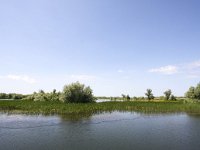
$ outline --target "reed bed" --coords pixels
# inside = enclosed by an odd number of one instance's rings
[[[170,102],[172,101],[145,102],[141,101],[113,102],[91,103],[82,104],[84,103],[73,103],[51,102],[42,102],[24,101],[20,100],[16,101],[2,101],[4,100],[0,101],[0,111],[2,112],[19,113],[42,114],[70,114],[91,113],[109,112],[116,111],[131,111],[147,113],[172,113],[170,112],[179,113],[191,113],[200,114],[200,103],[185,103],[182,101]]]

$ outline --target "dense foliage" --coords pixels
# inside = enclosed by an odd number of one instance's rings
[[[60,93],[61,92],[56,92],[55,88],[52,92],[48,93],[46,93],[42,90],[41,89],[38,93],[36,92],[35,92],[31,95],[30,95],[24,99],[35,101],[59,101]]]
[[[187,91],[185,95],[187,98],[200,100],[200,83],[198,83],[196,87],[190,87],[188,91]]]
[[[26,95],[19,94],[13,93],[5,94],[7,93],[0,93],[0,99],[12,99],[16,100],[21,99],[26,97]]]
[[[63,91],[61,95],[60,100],[64,102],[77,103],[85,103],[92,102],[94,101],[94,97],[92,93],[92,89],[88,86],[83,85],[85,84],[81,84],[78,82],[77,82],[64,86]]]

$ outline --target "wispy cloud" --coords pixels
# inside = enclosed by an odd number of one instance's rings
[[[189,64],[187,65],[189,69],[200,68],[200,61],[195,61],[191,63],[187,63]]]
[[[37,83],[35,82],[37,81],[33,78],[26,75],[18,75],[11,74],[4,76],[0,76],[1,79],[8,79],[12,80],[21,81],[31,84]]]
[[[178,67],[177,66],[169,65],[167,66],[156,68],[150,69],[149,72],[158,73],[167,74],[165,75],[170,75],[178,73]]]
[[[200,76],[200,61],[195,61],[193,62],[188,63],[173,65],[169,65],[157,68],[150,69],[149,72],[154,73],[158,73],[162,74],[171,75],[179,73],[179,74],[186,75],[186,77],[191,78],[199,78]]]

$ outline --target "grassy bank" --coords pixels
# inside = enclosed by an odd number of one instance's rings
[[[200,114],[200,104],[198,103],[194,103],[172,102],[162,102],[164,101],[156,102],[143,102],[139,101],[129,102],[109,102],[99,103],[77,104],[67,104],[59,102],[43,102],[21,101],[0,101],[0,111],[3,112],[25,113],[42,114],[65,114],[92,113],[118,111],[132,111],[150,113],[155,113],[176,112],[180,112],[193,113]]]

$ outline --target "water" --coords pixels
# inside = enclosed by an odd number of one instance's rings
[[[200,116],[181,114],[143,114],[127,112],[115,112],[111,113],[107,113],[91,115],[75,116],[34,116],[32,115],[0,114],[0,150],[41,150],[107,150],[126,150],[135,149],[139,150],[150,149],[156,149],[167,150],[171,149],[182,150],[199,150],[200,146]]]
[[[97,99],[96,101],[97,103],[106,102],[110,102],[112,101],[115,102],[113,101],[118,102],[123,102],[123,100],[118,100],[120,99],[115,100],[107,99]]]

